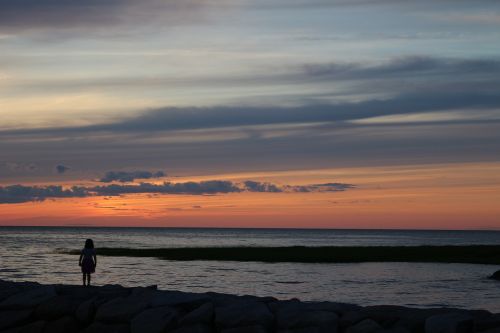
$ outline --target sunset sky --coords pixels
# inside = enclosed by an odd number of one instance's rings
[[[492,0],[397,0],[84,0],[0,0],[0,225],[252,227],[466,229],[500,229],[500,2]]]

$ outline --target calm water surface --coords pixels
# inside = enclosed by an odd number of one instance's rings
[[[327,300],[363,304],[391,304],[424,307],[446,306],[487,309],[494,312],[500,312],[500,283],[484,278],[500,267],[486,265],[464,264],[396,263],[317,264],[205,261],[169,261],[152,258],[99,257],[97,271],[93,278],[95,285],[117,283],[128,286],[157,284],[160,288],[199,292],[211,291],[264,296],[273,296],[283,299],[295,297],[305,300]],[[93,238],[97,247],[126,247],[235,246],[277,246],[300,245],[314,246],[327,245],[345,246],[354,245],[443,245],[500,244],[500,232],[488,231],[395,231],[252,229],[161,229],[139,228],[32,228],[0,227],[0,279],[35,281],[45,283],[80,283],[81,275],[77,263],[78,257],[56,253],[58,249],[80,249],[86,238]]]

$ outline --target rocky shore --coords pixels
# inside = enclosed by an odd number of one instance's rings
[[[157,290],[155,286],[147,287],[127,288],[117,285],[109,285],[98,287],[85,287],[69,285],[42,285],[30,282],[12,282],[0,280],[0,332],[31,333],[57,332],[154,333],[168,332],[183,333],[207,333],[212,332],[235,333],[292,332],[301,333],[318,332],[347,333],[414,333],[418,332],[433,333],[466,333],[471,332],[500,333],[500,315],[481,310],[463,310],[447,308],[419,309],[386,305],[364,307],[350,304],[331,302],[302,302],[296,299],[288,300],[278,300],[272,297],[239,296],[215,293],[193,293]]]

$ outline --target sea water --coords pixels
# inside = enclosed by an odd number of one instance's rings
[[[500,282],[486,278],[500,267],[491,265],[426,263],[350,263],[344,264],[234,262],[224,261],[170,261],[153,258],[109,257],[99,256],[97,269],[92,282],[97,285],[118,284],[129,286],[157,285],[162,289],[202,292],[210,291],[244,295],[273,296],[281,299],[298,298],[302,300],[322,300],[353,303],[364,305],[387,304],[421,307],[453,307],[473,309],[484,309],[500,313]],[[500,244],[500,231],[428,231],[382,230],[237,229],[196,229],[144,228],[0,227],[0,279],[46,283],[80,284],[82,280],[77,256],[61,254],[61,250],[80,249],[86,238],[93,238],[96,247],[120,247],[139,248],[217,246],[363,246]]]

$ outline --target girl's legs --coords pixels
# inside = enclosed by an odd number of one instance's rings
[[[83,286],[86,286],[86,273],[83,273]]]
[[[87,286],[90,286],[91,276],[90,272],[88,275],[87,273]]]

